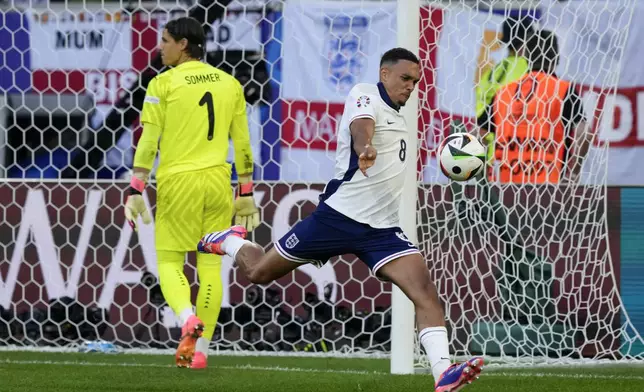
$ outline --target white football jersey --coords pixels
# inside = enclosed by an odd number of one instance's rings
[[[327,184],[320,200],[333,209],[358,222],[366,224],[374,228],[399,227],[399,212],[407,162],[408,131],[403,117],[395,108],[381,84],[358,84],[352,88],[345,103],[343,115],[338,130],[334,179]],[[353,121],[360,118],[372,118],[375,122],[375,131],[372,143],[378,154],[373,166],[367,170],[368,178],[358,168],[358,156],[354,150],[350,127]]]

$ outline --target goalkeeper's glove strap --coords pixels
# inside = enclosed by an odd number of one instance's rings
[[[253,195],[253,185],[251,180],[247,183],[238,185],[237,192],[238,197],[251,196]]]
[[[141,195],[143,191],[145,186],[145,182],[136,176],[134,174],[131,178],[130,187],[130,195],[134,195],[136,194]]]

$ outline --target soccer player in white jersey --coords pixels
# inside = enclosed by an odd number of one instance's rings
[[[451,364],[443,310],[427,266],[417,247],[406,238],[399,226],[399,214],[406,164],[416,165],[407,159],[408,127],[399,111],[409,98],[419,79],[419,59],[411,52],[402,48],[393,48],[381,57],[379,84],[358,84],[350,91],[339,127],[334,178],[327,184],[316,209],[311,215],[298,223],[265,254],[262,247],[245,239],[247,230],[238,225],[224,231],[211,233],[203,237],[197,247],[200,252],[230,255],[250,281],[257,284],[267,284],[283,276],[306,262],[320,266],[333,256],[354,253],[379,279],[392,281],[414,302],[419,339],[425,349],[434,375],[436,392],[455,392],[476,379],[482,370],[483,358],[476,357],[459,364]]]

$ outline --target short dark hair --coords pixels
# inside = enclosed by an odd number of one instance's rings
[[[515,52],[519,51],[534,33],[534,30],[532,26],[532,18],[526,15],[520,16],[509,16],[504,20],[502,28],[502,42],[508,45],[509,49]]]
[[[392,65],[396,63],[401,60],[406,60],[412,62],[416,64],[421,64],[419,59],[414,53],[404,48],[398,47],[389,50],[382,55],[380,62],[380,67],[386,64]]]
[[[558,64],[559,56],[559,51],[558,40],[556,36],[552,31],[546,30],[541,30],[533,35],[528,42],[526,46],[527,56],[530,62],[532,71],[540,71],[550,73],[554,72]]]
[[[205,32],[200,22],[191,17],[182,17],[170,21],[166,24],[165,28],[175,41],[179,41],[185,38],[188,43],[186,51],[191,58],[200,59],[205,55]]]

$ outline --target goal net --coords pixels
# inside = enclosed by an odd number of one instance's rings
[[[203,22],[208,36],[206,61],[233,74],[244,85],[255,163],[255,196],[262,213],[262,224],[251,237],[267,249],[294,224],[313,211],[326,181],[332,178],[337,127],[348,90],[358,82],[377,82],[379,57],[388,49],[400,45],[400,7],[396,1],[316,0],[312,1],[204,0],[188,5],[184,2],[119,2],[54,4],[33,2],[3,4],[0,33],[3,61],[0,65],[0,168],[5,179],[0,187],[0,347],[78,350],[88,341],[104,340],[124,349],[175,349],[181,328],[159,289],[153,223],[133,232],[124,220],[122,205],[137,140],[142,130],[138,120],[147,83],[162,69],[156,48],[166,21],[187,14]],[[644,345],[636,322],[630,319],[621,299],[617,236],[612,233],[608,143],[630,131],[633,124],[619,121],[638,108],[619,95],[627,49],[637,52],[638,38],[628,27],[644,10],[635,0],[603,1],[490,1],[448,0],[421,2],[417,45],[422,67],[417,109],[408,125],[411,131],[418,125],[418,153],[417,182],[406,195],[418,194],[418,207],[404,218],[412,224],[405,231],[423,250],[444,305],[452,352],[457,356],[481,354],[507,362],[644,358]],[[578,181],[555,185],[509,184],[481,177],[466,184],[448,182],[436,165],[436,147],[448,133],[476,130],[476,89],[486,72],[509,55],[502,38],[504,21],[508,16],[530,19],[535,29],[548,29],[557,36],[561,55],[556,75],[578,86],[592,143]],[[352,254],[332,259],[320,269],[308,265],[266,287],[247,283],[227,256],[222,261],[223,302],[211,346],[212,350],[277,355],[289,353],[346,356],[388,356],[392,349],[392,286],[376,279]],[[194,254],[186,255],[186,271],[195,298],[199,286]],[[156,192],[154,180],[146,190],[145,201],[154,212]],[[418,343],[412,355],[418,368],[428,366]]]
[[[620,270],[615,251],[619,237],[612,236],[610,218],[612,202],[607,186],[609,169],[608,146],[620,115],[618,108],[627,46],[631,18],[641,12],[638,2],[539,2],[511,2],[494,12],[482,11],[479,4],[453,1],[421,9],[421,56],[428,62],[420,88],[422,178],[424,183],[418,209],[419,240],[443,299],[452,348],[458,354],[484,353],[510,363],[559,363],[582,359],[590,360],[636,358],[642,360],[641,336],[631,322],[620,296]],[[511,67],[521,67],[509,49],[529,58],[531,50],[544,52],[544,48],[530,47],[525,21],[536,30],[551,31],[557,38],[560,57],[554,75],[573,83],[579,92],[585,127],[566,131],[574,141],[564,141],[567,154],[562,163],[567,173],[553,182],[535,173],[539,152],[554,146],[556,125],[549,119],[548,134],[537,145],[528,133],[520,134],[527,109],[511,110],[514,139],[503,141],[503,131],[496,118],[496,146],[488,172],[467,184],[446,183],[435,157],[435,148],[447,134],[478,130],[477,117],[482,95],[491,90],[493,82],[511,83],[524,75]],[[527,102],[537,90],[535,78],[526,78],[513,91],[515,102]],[[503,106],[487,97],[491,116],[503,117]],[[578,176],[573,168],[577,159],[584,161]],[[508,14],[514,21],[510,30],[504,23]],[[580,138],[590,144],[588,152],[579,143]],[[551,94],[541,104],[554,105]],[[420,365],[428,365],[419,350]],[[571,118],[564,105],[562,116]]]

